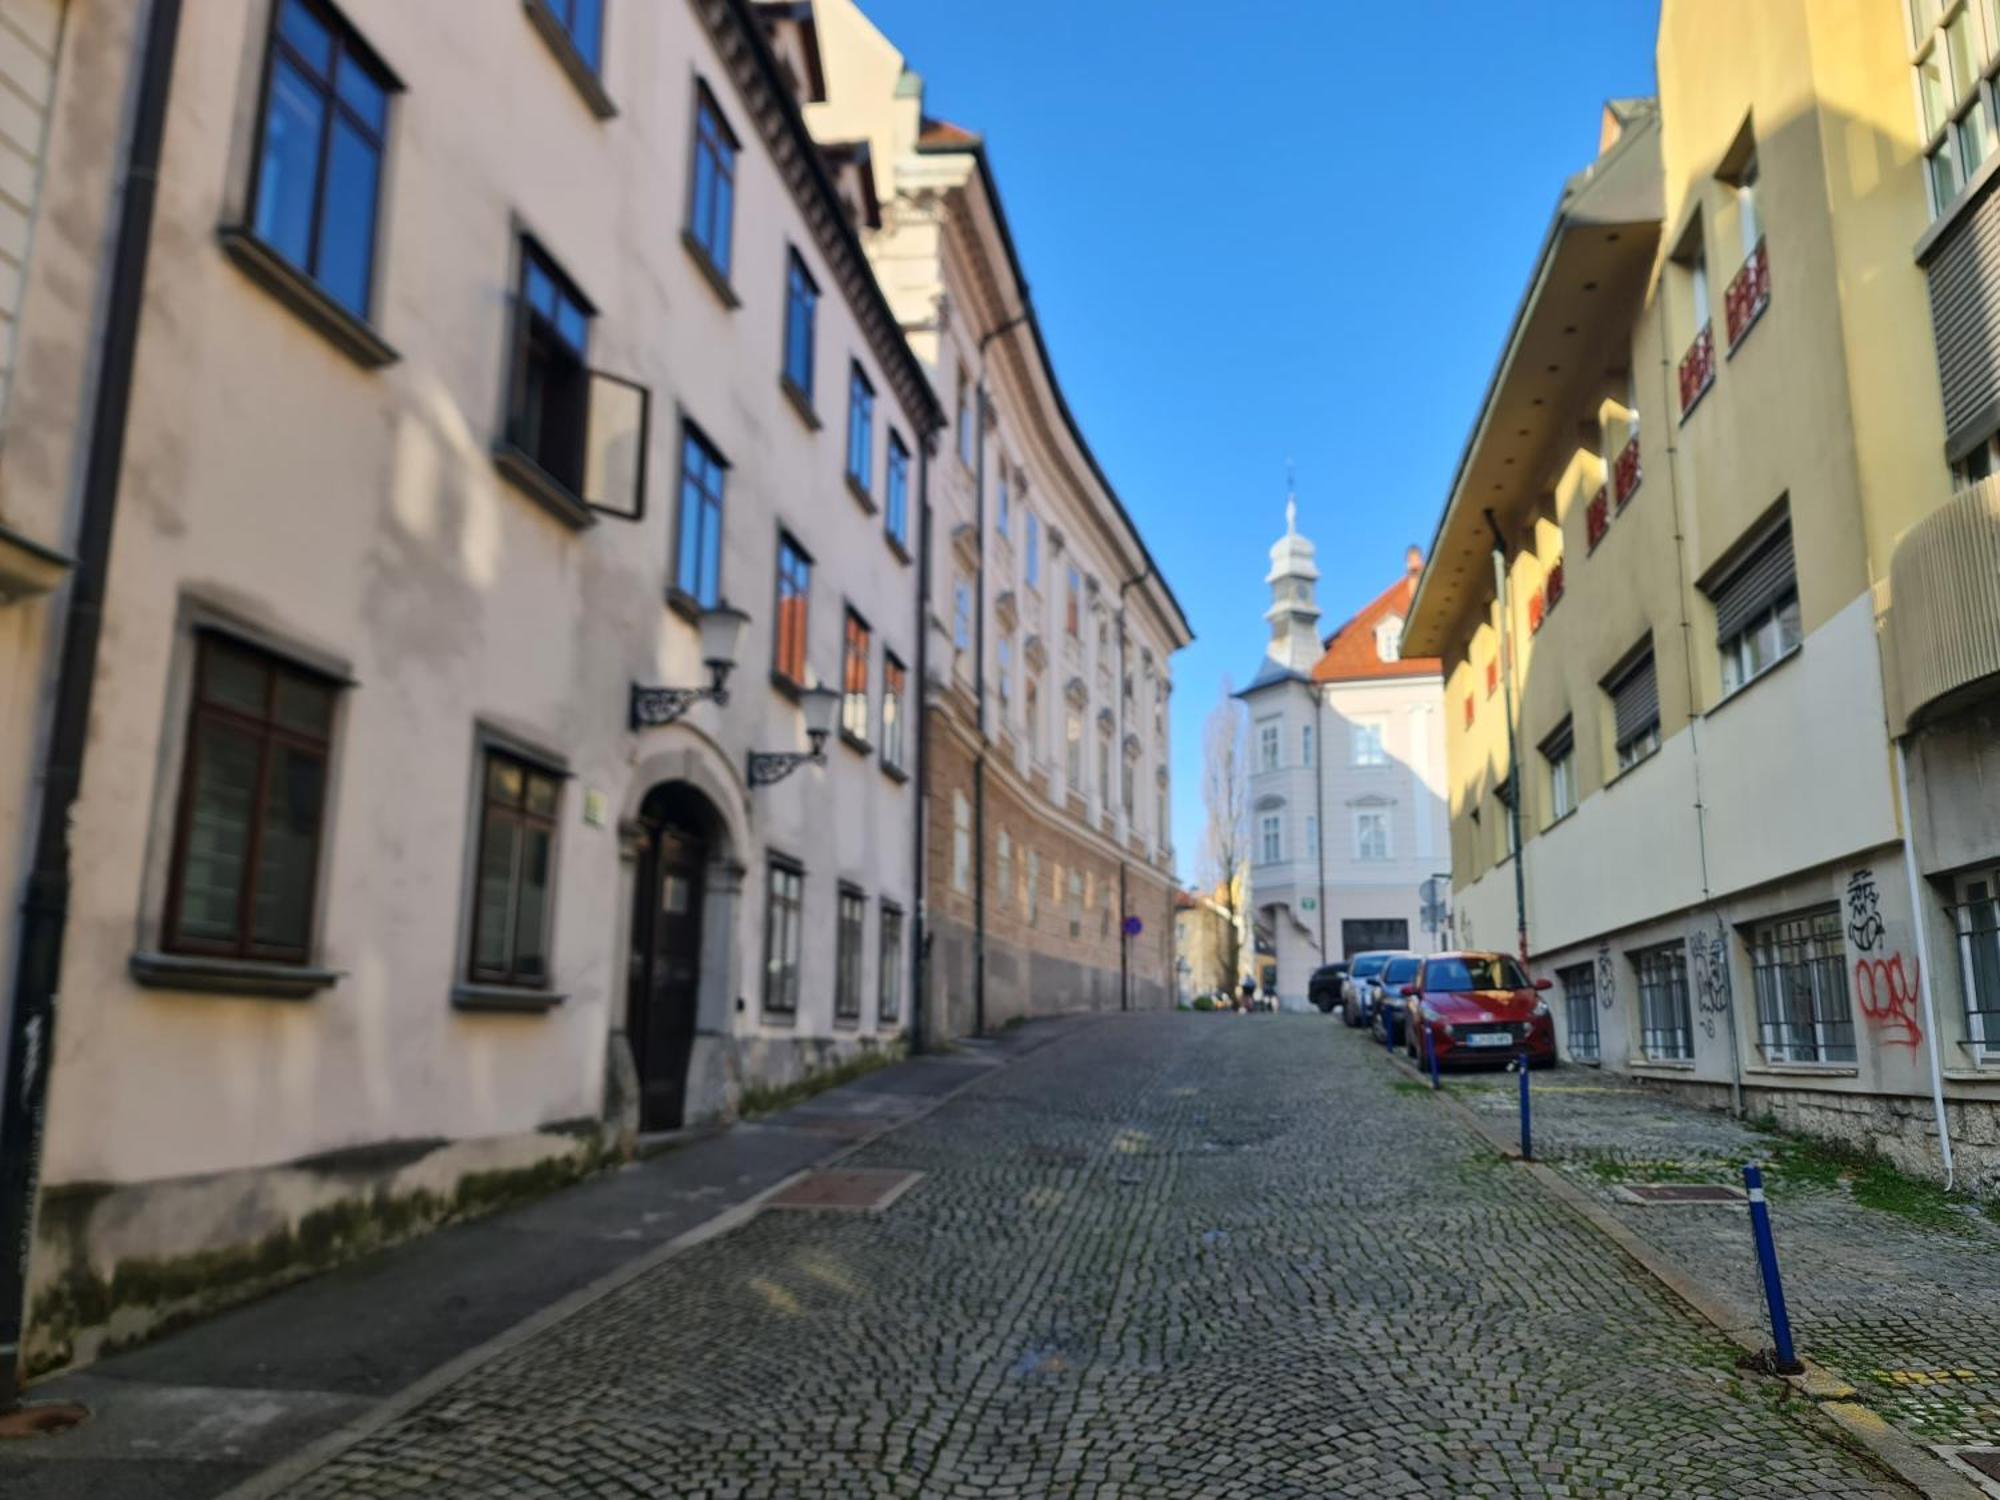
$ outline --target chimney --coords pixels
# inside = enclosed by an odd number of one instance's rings
[[[1423,555],[1418,547],[1413,545],[1408,548],[1406,555],[1406,572],[1413,577],[1421,572],[1423,567]]]

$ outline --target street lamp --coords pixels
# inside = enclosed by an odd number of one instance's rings
[[[829,688],[820,686],[802,690],[800,700],[810,750],[803,752],[750,752],[748,756],[748,782],[753,787],[773,784],[782,780],[803,764],[825,764],[824,743],[832,731],[840,694]]]
[[[734,666],[740,639],[750,617],[742,611],[725,604],[703,610],[697,620],[702,657],[711,674],[711,685],[699,688],[648,687],[634,682],[631,687],[630,720],[632,730],[669,724],[681,717],[695,704],[707,700],[723,706],[727,701],[726,681]]]

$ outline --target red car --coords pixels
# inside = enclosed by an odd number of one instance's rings
[[[1533,1067],[1553,1067],[1556,1057],[1553,1024],[1547,1001],[1538,992],[1550,989],[1549,979],[1530,980],[1513,956],[1490,952],[1447,952],[1426,957],[1414,982],[1403,989],[1408,1024],[1404,1028],[1407,1050],[1420,1066],[1425,1065],[1426,1038],[1441,1068],[1482,1065],[1505,1066],[1526,1052]]]

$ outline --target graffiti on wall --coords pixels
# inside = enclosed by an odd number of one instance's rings
[[[1616,970],[1615,961],[1608,944],[1601,944],[1596,957],[1597,997],[1601,1008],[1608,1011],[1614,1008],[1616,993]]]
[[[1920,999],[1920,970],[1917,961],[1887,950],[1886,927],[1881,911],[1880,895],[1872,869],[1860,869],[1849,877],[1846,894],[1848,939],[1858,953],[1853,972],[1855,1002],[1883,1045],[1915,1049],[1924,1038],[1918,1018]]]
[[[1705,1034],[1712,1039],[1716,1034],[1717,1017],[1728,1014],[1731,997],[1726,934],[1719,923],[1712,931],[1697,930],[1687,937],[1688,960],[1696,1008]]]

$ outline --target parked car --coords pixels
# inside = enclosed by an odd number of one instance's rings
[[[1323,1014],[1329,1014],[1340,1005],[1343,985],[1349,967],[1346,962],[1335,962],[1316,969],[1309,979],[1308,996],[1312,1004]]]
[[[1362,1026],[1370,1023],[1378,993],[1377,979],[1390,958],[1397,956],[1409,956],[1405,950],[1374,950],[1354,955],[1350,962],[1349,972],[1342,991],[1343,1020],[1350,1026]]]
[[[1530,980],[1516,958],[1502,953],[1461,951],[1432,955],[1422,961],[1413,981],[1400,990],[1408,1022],[1403,1028],[1408,1055],[1423,1065],[1426,1037],[1441,1069],[1459,1066],[1507,1066],[1525,1052],[1532,1067],[1553,1067],[1557,1055],[1549,1003],[1538,993],[1551,987],[1548,979]]]
[[[1371,1008],[1371,1029],[1376,1038],[1391,1046],[1401,1043],[1405,1038],[1403,990],[1415,983],[1423,960],[1414,954],[1391,954],[1378,974],[1371,982],[1374,998]]]

